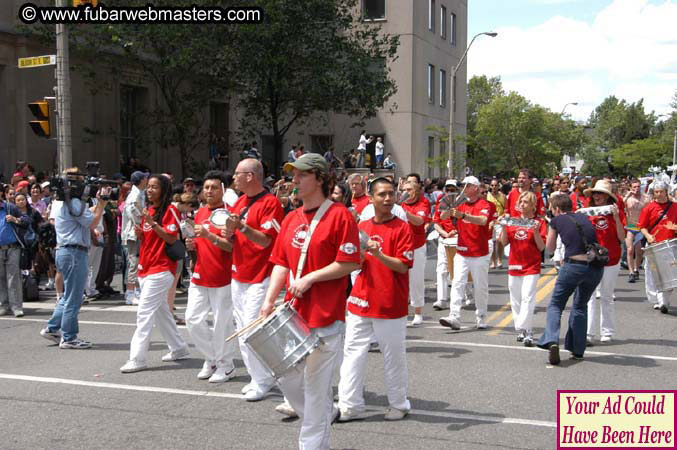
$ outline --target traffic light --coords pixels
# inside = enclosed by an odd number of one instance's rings
[[[42,100],[27,104],[30,110],[37,120],[31,120],[29,123],[34,133],[39,136],[49,138],[50,136],[50,106],[47,100]]]
[[[83,6],[90,5],[94,7],[98,6],[98,0],[73,0],[73,6],[76,7],[83,5]]]

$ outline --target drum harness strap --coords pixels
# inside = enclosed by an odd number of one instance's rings
[[[673,203],[672,201],[667,201],[667,207],[663,209],[663,210],[657,221],[653,223],[651,227],[648,229],[649,235],[666,215],[669,211]],[[638,244],[636,243],[642,242],[641,246],[643,247],[646,239],[640,231],[634,240],[633,245]]]
[[[333,202],[327,198],[320,206],[313,217],[310,224],[301,252],[295,275],[290,273],[291,280],[300,278],[307,258],[307,254],[311,238],[318,224]],[[295,296],[289,303],[289,306],[293,308],[294,304],[297,300]],[[299,208],[298,213],[303,215],[301,208]]]

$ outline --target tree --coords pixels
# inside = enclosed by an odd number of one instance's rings
[[[639,139],[614,149],[610,152],[612,161],[617,173],[625,175],[633,175],[637,176],[641,174],[647,173],[649,167],[656,166],[664,168],[672,163],[672,140],[663,138],[662,136],[653,136],[646,139]]]
[[[477,145],[474,139],[476,135],[476,125],[480,107],[488,104],[495,98],[505,95],[500,77],[495,77],[487,78],[485,74],[481,76],[473,76],[468,83],[467,125],[466,142],[466,149],[469,161],[473,161],[477,150]]]
[[[382,32],[380,25],[361,21],[356,0],[252,0],[251,4],[262,7],[266,13],[264,25],[243,25],[238,27],[229,46],[223,48],[223,60],[229,60],[235,71],[228,70],[230,80],[235,82],[238,102],[243,107],[244,115],[241,126],[243,132],[252,134],[267,129],[272,131],[275,149],[272,162],[275,167],[279,165],[285,135],[293,125],[302,123],[323,112],[342,113],[353,117],[358,122],[374,115],[396,91],[395,81],[389,75],[388,62],[394,60],[399,41],[397,36],[390,36]],[[228,79],[217,72],[217,79]]]
[[[565,120],[558,114],[552,112],[541,106],[532,104],[525,98],[512,91],[508,95],[495,97],[487,104],[479,107],[476,128],[472,138],[478,149],[471,160],[471,165],[476,173],[497,174],[513,174],[521,168],[528,168],[540,176],[548,176],[559,167],[563,154],[574,154],[583,141],[583,130],[570,120]]]

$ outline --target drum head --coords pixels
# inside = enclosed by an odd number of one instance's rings
[[[231,215],[228,210],[221,208],[213,211],[210,216],[209,220],[213,225],[218,226],[225,226],[227,218]]]

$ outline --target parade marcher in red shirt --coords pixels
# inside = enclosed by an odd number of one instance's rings
[[[141,240],[138,274],[141,290],[137,314],[137,324],[130,346],[130,357],[128,362],[119,369],[124,373],[138,372],[147,368],[147,355],[154,322],[168,344],[170,352],[161,358],[166,362],[187,358],[190,352],[179,332],[167,302],[167,294],[173,283],[177,262],[170,259],[165,250],[166,244],[172,244],[178,239],[180,225],[178,217],[179,212],[171,203],[171,187],[169,179],[163,175],[154,175],[149,178],[146,190],[148,209],[143,209],[141,226],[136,225],[136,231]]]
[[[453,256],[450,262],[447,257],[447,250],[450,255],[454,255],[456,251],[457,237],[457,232],[454,226],[451,217],[443,220],[440,217],[441,211],[440,204],[444,196],[441,196],[437,203],[433,220],[434,228],[439,233],[436,270],[437,280],[437,297],[436,301],[433,305],[433,310],[443,310],[449,308],[449,295],[450,291],[449,286],[453,273]],[[444,187],[445,196],[457,190],[455,182],[451,180],[447,180]]]
[[[600,330],[601,342],[610,342],[615,332],[615,306],[613,295],[620,268],[620,262],[622,249],[621,244],[625,236],[624,223],[624,215],[618,207],[617,196],[613,193],[611,183],[605,180],[596,181],[594,188],[585,190],[585,195],[592,197],[592,207],[599,207],[607,205],[613,205],[609,214],[588,216],[589,220],[594,225],[598,243],[608,250],[609,260],[605,266],[602,278],[598,287],[600,294],[599,301],[601,305],[600,320]],[[595,335],[595,322],[597,306],[597,297],[593,295],[588,303],[587,340],[587,345],[592,346]]]
[[[519,173],[517,181],[518,187],[513,189],[508,195],[507,206],[505,211],[505,215],[513,217],[521,217],[521,212],[518,200],[521,193],[527,191],[531,191],[532,187],[532,177],[531,172],[527,169],[521,169]],[[545,205],[542,196],[537,195],[537,202],[536,217],[543,217],[545,214]]]
[[[298,158],[295,162],[285,164],[285,170],[293,171],[293,184],[297,187],[299,197],[303,202],[303,207],[291,212],[284,219],[270,259],[274,265],[270,279],[270,283],[260,315],[265,317],[272,313],[275,301],[283,286],[287,283],[287,301],[294,299],[294,307],[315,334],[321,338],[321,344],[298,365],[278,379],[281,390],[302,421],[298,447],[305,449],[329,449],[330,424],[338,414],[338,409],[333,407],[332,382],[334,371],[340,359],[344,332],[348,275],[359,267],[360,258],[358,230],[357,224],[352,215],[344,205],[332,202],[319,222],[312,236],[308,236],[310,225],[318,209],[325,209],[330,192],[331,182],[328,165],[322,155],[309,153]],[[310,239],[305,266],[297,273],[302,248],[306,239]]]
[[[222,230],[210,224],[209,219],[214,210],[226,208],[223,201],[225,181],[225,175],[219,171],[209,171],[204,178],[202,192],[207,204],[198,210],[195,216],[195,237],[186,239],[186,249],[197,252],[197,256],[188,293],[188,301],[185,315],[188,331],[197,348],[205,357],[204,365],[197,375],[198,379],[208,379],[212,383],[224,382],[232,377],[234,366],[233,360],[236,354],[235,342],[226,342],[225,338],[233,333],[233,306],[231,298],[231,291],[232,243],[220,235]],[[213,314],[213,332],[207,321],[210,310]]]
[[[454,258],[454,274],[452,284],[450,308],[450,316],[440,319],[440,324],[456,330],[460,329],[460,314],[462,302],[464,298],[468,274],[472,274],[476,307],[476,325],[478,329],[485,329],[488,298],[488,274],[490,258],[488,241],[491,237],[489,223],[496,218],[496,212],[494,205],[480,197],[480,182],[475,176],[467,176],[462,182],[465,186],[464,191],[469,200],[457,208],[441,214],[442,219],[451,216],[457,219],[458,241],[457,252]]]
[[[526,191],[520,194],[518,202],[521,210],[521,218],[535,220],[536,226],[504,226],[501,232],[500,239],[504,246],[510,244],[509,267],[509,287],[512,313],[515,328],[518,333],[517,340],[528,347],[533,346],[533,337],[532,324],[538,280],[541,272],[541,253],[545,247],[545,239],[547,226],[543,220],[535,217],[537,197],[533,192]]]
[[[577,176],[574,180],[574,191],[570,194],[570,198],[572,202],[573,208],[573,212],[579,209],[589,206],[589,199],[585,196],[584,192],[587,187],[587,181],[586,177],[582,176]]]
[[[361,215],[365,207],[369,204],[370,200],[368,195],[366,195],[367,181],[366,176],[355,173],[348,177],[348,183],[352,193],[352,198],[351,203],[356,212],[358,217]]]
[[[408,269],[413,265],[413,238],[407,223],[391,214],[396,198],[395,185],[385,178],[378,178],[370,184],[370,197],[376,214],[373,218],[360,222],[359,228],[369,236],[366,256],[348,301],[348,311],[346,315],[346,336],[338,390],[339,396],[340,421],[344,422],[360,418],[365,408],[363,389],[368,350],[374,335],[384,356],[385,382],[390,409],[385,416],[385,420],[399,420],[407,415],[411,407],[407,398],[406,325],[408,310]]]
[[[648,245],[675,238],[675,231],[677,228],[677,207],[668,198],[668,184],[661,181],[654,181],[652,184],[654,201],[645,207],[641,213],[638,226],[645,237]],[[662,292],[657,290],[654,275],[645,264],[645,287],[648,301],[654,304],[654,309],[659,309],[662,313],[667,314],[670,303],[671,291]]]
[[[231,210],[233,214],[226,224],[226,235],[233,240],[232,298],[237,329],[241,329],[258,317],[269,285],[272,265],[269,260],[284,214],[279,200],[263,188],[263,166],[256,158],[246,158],[239,163],[234,173],[235,188],[243,193]],[[244,364],[251,378],[251,382],[243,388],[243,393],[247,401],[257,401],[262,399],[274,385],[274,380],[271,375],[264,367],[244,342],[245,336],[241,336],[239,342]]]
[[[414,247],[414,261],[413,266],[409,271],[409,295],[410,303],[414,308],[414,317],[411,323],[412,326],[418,326],[422,324],[423,319],[422,315],[424,303],[425,286],[424,282],[426,257],[426,226],[431,220],[431,207],[429,202],[422,193],[422,185],[418,174],[413,173],[408,175],[404,185],[404,189],[408,196],[406,200],[401,205],[407,214],[407,218],[413,235]]]

